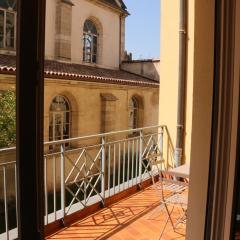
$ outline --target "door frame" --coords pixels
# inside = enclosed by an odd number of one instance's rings
[[[236,194],[234,193],[236,189],[236,166],[239,155],[239,141],[240,137],[239,118],[239,61],[240,51],[238,45],[240,39],[238,30],[240,9],[237,0],[216,0],[215,5],[215,47],[214,80],[213,105],[212,126],[211,149],[208,189],[208,194],[205,227],[205,239],[214,239],[218,240],[225,239],[233,239],[234,235],[233,227],[234,223],[234,207],[236,204]]]

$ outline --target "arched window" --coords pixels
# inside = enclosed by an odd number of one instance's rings
[[[0,48],[15,49],[16,41],[16,0],[0,0]]]
[[[97,29],[94,23],[90,20],[86,20],[84,24],[83,35],[83,61],[89,63],[96,63],[97,61],[97,50],[98,38],[98,34]]]
[[[130,99],[129,112],[129,127],[130,129],[134,129],[140,127],[138,126],[139,110],[139,104],[137,99],[135,98],[137,97],[133,97]]]
[[[53,100],[50,107],[49,120],[49,141],[54,141],[58,140],[67,139],[70,137],[70,109],[68,101],[62,96],[56,96]]]

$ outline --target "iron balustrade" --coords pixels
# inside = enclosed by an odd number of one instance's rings
[[[106,199],[137,184],[140,188],[142,182],[152,177],[154,173],[151,168],[151,159],[162,160],[162,167],[166,169],[173,164],[172,156],[174,152],[172,143],[166,126],[153,126],[149,127],[92,135],[44,143],[44,161],[45,225],[51,223],[60,219],[64,220],[66,216],[85,208],[95,203],[99,202],[104,206]],[[17,186],[16,161],[0,163],[0,239],[13,239],[17,238]],[[15,148],[9,149],[0,149],[0,156],[4,156],[5,153],[10,151],[15,152]],[[166,159],[163,159],[163,152],[166,148]]]

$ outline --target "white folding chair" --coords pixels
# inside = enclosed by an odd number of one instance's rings
[[[174,172],[163,170],[161,166],[162,161],[155,160],[151,159],[151,168],[153,185],[160,197],[161,206],[166,210],[168,216],[164,227],[161,234],[160,239],[164,231],[166,226],[169,220],[170,220],[172,226],[174,231],[178,233],[182,234],[178,229],[179,224],[186,224],[187,215],[188,193],[188,182],[179,180],[179,176]],[[179,207],[181,210],[181,214],[178,215],[176,220],[172,217],[173,211],[175,207]],[[159,181],[155,181],[156,172],[159,177]]]
[[[174,231],[179,233],[181,233],[177,231],[179,224],[186,224],[187,215],[188,197],[188,182],[179,181],[176,176],[171,175],[171,172],[166,172],[165,170],[164,175],[166,174],[168,177],[161,176],[160,175],[159,180],[161,187],[161,202],[164,206],[168,215],[168,217],[166,223],[170,220],[172,226]],[[176,219],[172,217],[173,211],[175,207],[177,207],[181,209],[181,214],[176,215],[178,214],[175,213]]]

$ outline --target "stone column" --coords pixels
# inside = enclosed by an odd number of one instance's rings
[[[120,35],[120,65],[122,61],[126,60],[125,57],[125,18],[126,18],[125,16],[121,16],[120,19],[120,32],[121,30]]]
[[[57,0],[56,17],[56,26],[55,47],[55,55],[56,59],[69,60],[71,60],[71,42],[72,22],[72,9],[73,3],[69,0]]]
[[[108,132],[116,130],[115,128],[116,124],[116,103],[117,99],[113,94],[109,93],[103,93],[99,96],[101,96],[101,131],[104,132]]]

